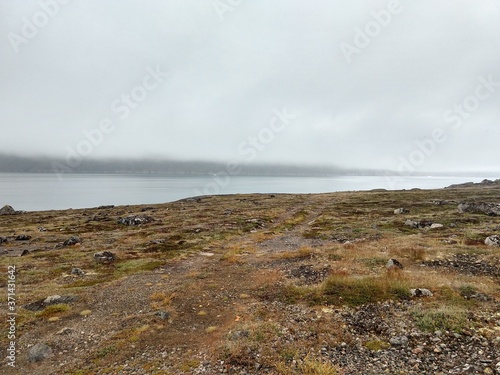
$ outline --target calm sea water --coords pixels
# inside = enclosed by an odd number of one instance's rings
[[[0,208],[7,203],[18,210],[34,211],[41,210],[95,207],[102,205],[148,204],[169,202],[198,195],[211,194],[255,193],[317,193],[343,191],[367,190],[380,188],[389,190],[419,188],[425,189],[440,188],[456,183],[471,181],[478,182],[484,179],[483,177],[405,177],[359,176],[315,177],[255,177],[239,176],[228,178],[221,176],[176,177],[157,175],[119,175],[87,174],[68,174],[60,181],[55,174],[0,174]]]

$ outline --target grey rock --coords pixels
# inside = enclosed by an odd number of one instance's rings
[[[432,222],[423,220],[421,221],[416,221],[409,219],[408,218],[405,222],[405,225],[409,226],[416,229],[430,227],[435,223]]]
[[[166,320],[170,318],[170,313],[165,311],[159,311],[154,314],[160,318],[160,319],[165,320]]]
[[[38,343],[29,349],[28,354],[28,360],[31,362],[37,362],[42,361],[47,358],[51,356],[53,352],[51,348],[47,345],[43,343]]]
[[[97,207],[97,209],[101,210],[106,209],[111,209],[115,207],[114,205],[105,205]]]
[[[154,221],[154,219],[148,216],[127,216],[129,217],[120,218],[118,219],[118,223],[123,225],[132,226],[136,226],[148,223]]]
[[[500,236],[498,235],[494,235],[487,237],[485,240],[485,244],[489,246],[500,246]]]
[[[71,274],[74,275],[82,276],[86,274],[86,272],[79,268],[74,268],[71,270]]]
[[[17,241],[29,241],[32,237],[28,235],[24,234],[20,234],[22,235],[18,235],[15,239]]]
[[[491,216],[500,216],[500,203],[472,202],[466,202],[458,204],[458,211],[461,213],[476,213],[485,214]]]
[[[14,215],[18,213],[16,210],[14,210],[12,206],[6,205],[0,209],[0,215]]]
[[[409,341],[407,336],[396,336],[391,338],[390,339],[389,341],[392,346],[407,346]]]
[[[446,200],[434,200],[431,202],[435,205],[446,205],[450,202]]]
[[[436,229],[443,228],[444,226],[443,224],[435,223],[433,223],[430,227],[430,229]]]
[[[106,251],[102,251],[104,252],[99,252],[94,254],[94,258],[97,262],[102,263],[110,263],[115,261],[116,260],[116,256],[112,252]]]
[[[395,210],[394,209],[394,214],[406,214],[410,212],[408,209],[404,208],[399,208]]]
[[[73,329],[68,327],[65,327],[63,328],[56,333],[58,335],[66,335],[72,333],[74,330]]]
[[[82,240],[77,236],[71,236],[70,238],[65,241],[64,240],[63,246],[72,246],[77,244],[81,244],[82,242]]]
[[[433,294],[430,290],[423,288],[417,288],[415,289],[410,289],[411,296],[414,297],[432,297],[433,295]]]
[[[398,260],[394,259],[391,259],[387,262],[386,267],[388,269],[392,269],[396,268],[403,269],[404,267]]]
[[[51,295],[53,296],[48,296],[43,302],[45,306],[50,306],[50,305],[66,303],[74,302],[77,298],[76,296],[69,296]]]

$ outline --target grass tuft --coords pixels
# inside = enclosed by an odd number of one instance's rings
[[[467,327],[467,310],[457,306],[452,306],[444,305],[437,307],[431,308],[415,307],[411,313],[417,325],[421,330],[431,332],[438,330],[442,330],[451,331],[459,333]]]

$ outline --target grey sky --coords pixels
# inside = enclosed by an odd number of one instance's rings
[[[138,157],[153,156],[190,159],[332,164],[347,167],[399,169],[404,162],[419,170],[499,170],[500,160],[500,2],[494,0],[412,1],[196,0],[157,1],[91,0],[49,0],[33,1],[1,0],[0,5],[0,151],[25,155],[36,154],[66,156],[68,148],[85,150],[85,157]],[[112,121],[107,130],[89,150],[80,144],[87,139],[82,132],[98,129],[104,118]],[[291,115],[280,131],[268,130],[274,117],[284,110]],[[247,137],[260,136],[266,141],[254,147]],[[140,101],[129,104],[121,96],[134,94]],[[359,36],[358,28],[367,36]]]

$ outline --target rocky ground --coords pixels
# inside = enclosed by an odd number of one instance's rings
[[[381,191],[304,195],[243,195],[199,197],[162,205],[107,207],[79,210],[35,212],[18,212],[8,207],[0,210],[0,263],[2,270],[1,316],[16,313],[13,324],[6,318],[0,342],[3,349],[2,374],[423,374],[500,374],[500,217],[496,214],[500,200],[500,188],[491,184],[437,190]],[[9,357],[10,333],[15,335],[15,367]],[[15,306],[7,304],[15,280]]]

